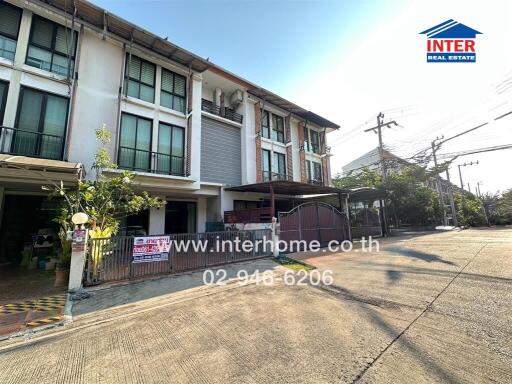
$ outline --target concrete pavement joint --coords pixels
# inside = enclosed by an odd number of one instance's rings
[[[465,265],[456,274],[448,283],[434,298],[422,311],[418,316],[411,321],[386,347],[360,372],[352,382],[353,383],[357,383],[364,375],[387,351],[392,346],[399,340],[399,338],[407,332],[413,324],[415,324],[426,312],[431,310],[432,306],[437,299],[444,293],[457,278],[475,259],[487,245],[486,242]]]

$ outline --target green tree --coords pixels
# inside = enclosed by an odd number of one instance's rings
[[[474,194],[464,191],[454,193],[454,198],[457,216],[460,225],[465,226],[479,226],[486,225],[485,214],[484,214],[482,202]]]
[[[89,223],[91,230],[91,237],[109,237],[118,231],[121,219],[125,217],[153,207],[161,207],[164,203],[161,199],[152,197],[146,192],[136,192],[134,186],[135,173],[124,171],[116,176],[104,176],[104,170],[117,167],[112,162],[107,146],[111,143],[111,135],[104,125],[96,131],[96,136],[101,148],[96,152],[93,167],[95,174],[95,180],[79,180],[77,186],[72,188],[64,187],[63,183],[47,188],[52,196],[61,196],[65,202],[57,219],[63,229],[72,228],[71,218],[75,213],[84,212],[89,216]]]

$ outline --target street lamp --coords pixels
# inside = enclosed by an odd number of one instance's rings
[[[81,226],[81,229],[84,229],[84,224],[88,222],[89,218],[87,214],[83,212],[77,212],[79,213],[75,213],[72,217],[71,220],[76,227]]]

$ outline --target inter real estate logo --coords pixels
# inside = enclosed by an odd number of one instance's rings
[[[452,19],[451,19],[426,30],[419,34],[427,34],[427,62],[476,62],[476,53],[475,49],[476,35],[481,33],[471,28]]]

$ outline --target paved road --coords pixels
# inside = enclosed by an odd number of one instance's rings
[[[472,230],[386,240],[381,245],[381,252],[369,254],[355,251],[337,254],[299,255],[306,261],[317,266],[320,271],[333,270],[334,284],[328,287],[288,286],[277,278],[272,286],[233,283],[220,287],[203,287],[191,284],[193,288],[165,291],[168,281],[147,283],[136,288],[118,287],[99,292],[76,307],[78,315],[72,325],[29,341],[0,344],[0,383],[144,383],[295,383],[300,382],[317,383],[352,382],[385,383],[460,382],[477,383],[486,382],[509,383],[512,377],[512,230]],[[272,261],[259,261],[258,268],[273,269]],[[150,299],[142,292],[152,288],[159,296]],[[105,305],[110,297],[116,298],[118,306]],[[197,274],[186,278],[197,282]]]

